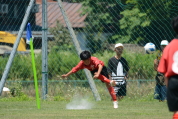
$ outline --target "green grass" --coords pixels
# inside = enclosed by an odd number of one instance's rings
[[[125,100],[125,99],[119,102],[119,108],[117,109],[113,109],[113,105],[111,101],[107,100],[97,101],[89,101],[95,105],[92,109],[88,109],[72,110],[66,109],[66,105],[70,102],[62,101],[41,101],[41,109],[37,109],[36,102],[37,101],[0,101],[0,118],[3,119],[171,119],[172,115],[172,113],[168,111],[167,105],[166,102],[158,102],[157,100],[151,101],[137,101]]]

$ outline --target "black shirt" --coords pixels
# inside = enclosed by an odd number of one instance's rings
[[[118,59],[114,57],[113,57],[109,59],[108,64],[108,73],[112,75],[110,76],[125,76],[129,70],[128,62],[122,57],[119,59]]]

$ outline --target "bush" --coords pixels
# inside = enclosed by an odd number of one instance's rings
[[[127,52],[125,50],[122,56],[128,61],[130,68],[129,74],[130,78],[131,79],[154,79],[156,73],[153,69],[153,61],[156,57],[156,53],[152,54],[147,54],[132,52]],[[80,60],[78,56],[75,52],[70,50],[69,51],[57,50],[59,51],[53,50],[52,49],[48,55],[48,68],[49,80],[52,80],[61,79],[61,75],[66,73],[70,71],[73,67],[77,65],[77,64]],[[31,60],[31,56],[29,55],[16,55],[13,61],[8,78],[10,79],[8,80],[25,80],[25,81],[34,79],[32,65]],[[108,60],[115,55],[115,51],[108,51],[106,50],[105,52],[92,54],[93,56],[97,57],[101,60],[104,61],[104,62],[107,67]],[[36,54],[35,57],[36,68],[37,74],[37,79],[40,80],[42,76],[41,75],[42,69],[41,62],[41,54]],[[86,78],[85,74],[83,70],[81,70],[67,78],[71,80],[86,80]],[[1,74],[3,74],[3,66],[4,68],[7,62],[7,58],[1,58],[3,57],[0,58],[1,64]]]

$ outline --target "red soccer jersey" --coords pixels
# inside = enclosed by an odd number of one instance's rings
[[[158,68],[158,71],[162,73],[167,77],[169,78],[169,77],[174,75],[178,75],[178,39],[173,39],[168,46],[166,46],[163,52],[163,54],[160,61]]]
[[[98,65],[101,64],[103,66],[104,66],[104,62],[95,57],[91,57],[90,60],[90,64],[89,65],[85,65],[82,60],[74,67],[72,69],[73,74],[74,73],[81,69],[84,69],[85,68],[91,71],[98,69]]]

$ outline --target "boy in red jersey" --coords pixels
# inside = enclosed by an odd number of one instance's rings
[[[111,80],[109,80],[109,76],[107,70],[107,69],[104,65],[103,61],[102,61],[95,57],[92,57],[89,51],[83,51],[80,55],[80,57],[81,61],[74,67],[73,67],[71,71],[70,70],[67,74],[63,74],[62,77],[63,78],[67,77],[72,74],[75,73],[80,70],[85,68],[91,71],[92,74],[94,79],[99,79],[106,84],[106,88],[107,87],[110,94],[114,102],[117,101],[117,98],[115,94],[114,89],[115,88],[111,87],[116,85],[115,81]]]
[[[164,50],[158,67],[158,71],[164,74],[166,78],[167,94],[167,102],[169,110],[169,111],[174,112],[173,117],[173,119],[178,119],[178,38],[174,38],[170,43],[170,44],[166,46]],[[175,17],[172,21],[172,26],[178,37],[178,17]]]

